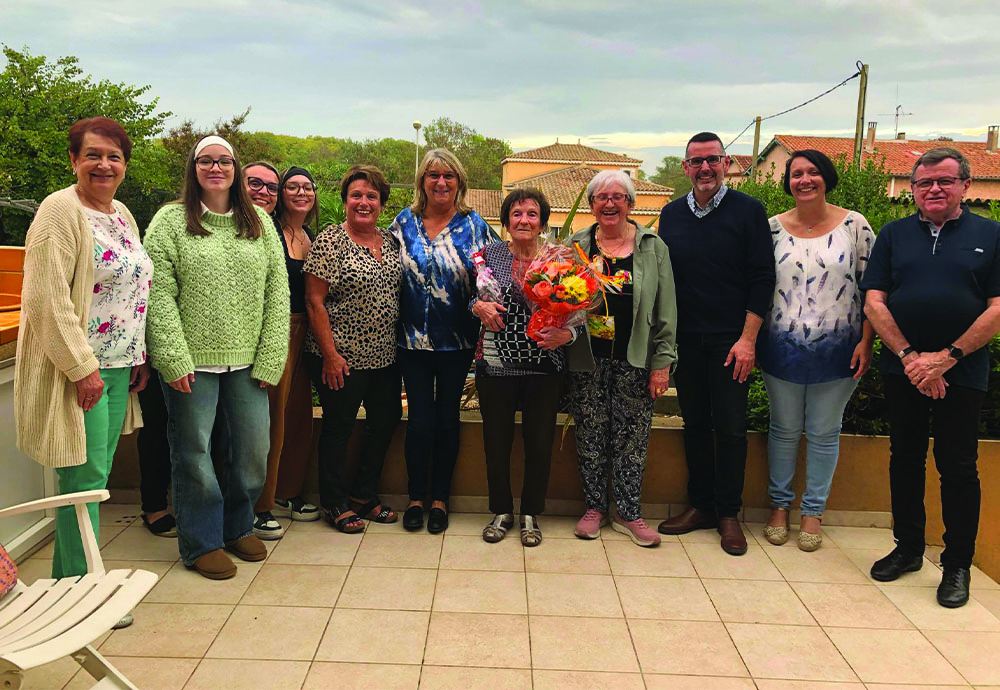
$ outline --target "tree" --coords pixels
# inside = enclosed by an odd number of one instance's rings
[[[437,118],[425,127],[425,140],[428,148],[446,148],[453,152],[463,164],[468,175],[470,188],[492,189],[501,190],[501,160],[513,153],[509,143],[503,140],[481,135],[471,128],[447,118]]]
[[[674,190],[673,198],[678,198],[688,193],[691,189],[691,184],[690,180],[686,175],[683,169],[683,162],[682,158],[675,156],[665,156],[662,165],[658,166],[655,173],[649,178],[651,182],[662,185],[672,187]]]
[[[133,142],[133,161],[145,159],[153,138],[162,131],[164,121],[173,113],[157,112],[158,98],[145,103],[140,100],[150,88],[103,80],[95,82],[90,75],[84,75],[76,57],[67,56],[50,63],[44,56],[32,56],[26,48],[19,52],[3,44],[6,66],[0,74],[0,196],[40,200],[49,194],[69,184],[73,179],[67,153],[67,132],[72,124],[82,118],[105,116],[120,122]],[[5,208],[0,218],[8,233],[7,242],[22,242],[31,217],[21,212]],[[150,189],[163,176],[144,162],[129,167],[130,183],[137,189]]]

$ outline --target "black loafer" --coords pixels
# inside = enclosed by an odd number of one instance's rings
[[[897,580],[903,573],[919,571],[923,563],[923,554],[913,555],[902,550],[897,546],[890,554],[874,563],[870,571],[871,577],[876,581],[887,582]]]
[[[423,506],[419,505],[413,505],[406,509],[403,516],[403,527],[409,531],[417,531],[422,530],[424,525],[423,516],[424,515]]]
[[[440,533],[446,530],[449,524],[448,514],[445,510],[438,508],[430,508],[427,524],[428,532],[435,534]]]
[[[152,522],[148,521],[146,514],[142,513],[140,518],[148,531],[155,536],[169,538],[177,538],[176,521],[173,515],[169,513]]]
[[[969,601],[969,591],[971,576],[970,569],[959,567],[944,567],[942,580],[937,590],[937,600],[940,605],[947,608],[958,608],[963,606]]]

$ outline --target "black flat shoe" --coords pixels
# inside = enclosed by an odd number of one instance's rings
[[[904,573],[917,571],[921,569],[923,561],[923,554],[912,555],[903,551],[897,546],[890,554],[874,563],[870,571],[871,577],[876,581],[887,582],[896,580]]]
[[[944,567],[942,580],[937,590],[937,600],[940,605],[947,608],[958,608],[963,606],[969,601],[969,591],[971,576],[970,569],[959,567]]]
[[[147,517],[143,512],[141,519],[148,531],[155,536],[169,538],[177,538],[176,521],[173,515],[169,513],[150,523]]]
[[[436,534],[445,531],[448,527],[449,523],[448,514],[445,510],[438,508],[430,508],[427,524],[428,533]]]
[[[406,509],[403,516],[403,527],[409,531],[417,531],[422,530],[424,525],[423,516],[423,507],[420,505],[413,505]]]

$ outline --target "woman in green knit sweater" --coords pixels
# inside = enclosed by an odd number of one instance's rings
[[[154,366],[159,372],[169,417],[168,433],[173,469],[172,491],[182,561],[207,578],[222,579],[234,576],[237,569],[223,549],[248,562],[266,558],[265,546],[253,533],[253,507],[263,485],[269,441],[268,399],[264,387],[278,383],[287,357],[289,333],[289,292],[283,252],[272,222],[263,211],[254,206],[247,194],[238,157],[230,144],[220,137],[208,136],[197,143],[188,158],[182,199],[161,209],[152,220],[146,236],[146,247],[155,267],[148,309],[148,348]],[[227,436],[227,449],[217,473],[213,466],[210,437],[217,415]]]

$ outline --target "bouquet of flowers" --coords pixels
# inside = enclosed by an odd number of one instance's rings
[[[566,327],[578,313],[581,322],[585,317],[586,311],[594,307],[602,297],[601,282],[587,262],[581,262],[573,249],[562,245],[544,245],[525,272],[522,288],[524,294],[536,307],[527,327],[527,336],[539,341],[539,331],[546,326]]]
[[[481,251],[473,254],[471,258],[473,262],[476,279],[476,287],[479,298],[484,301],[498,303],[502,303],[502,298],[501,289],[491,270],[487,265],[484,257]]]

